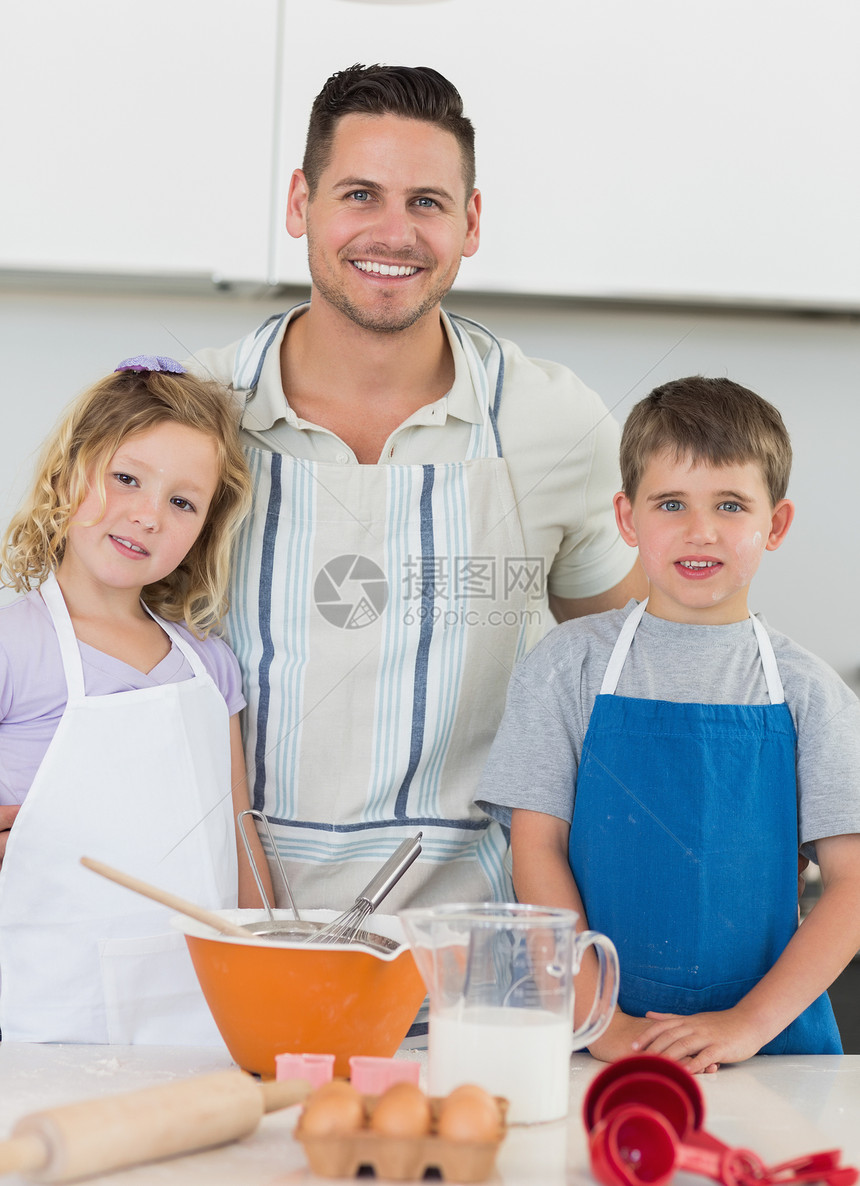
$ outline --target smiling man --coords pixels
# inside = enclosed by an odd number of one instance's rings
[[[479,247],[481,196],[475,185],[474,132],[455,87],[431,68],[356,66],[331,76],[313,105],[303,166],[291,176],[286,227],[293,237],[307,236],[311,298],[225,350],[202,350],[195,365],[230,385],[244,404],[243,430],[256,486],[256,502],[236,557],[229,636],[243,666],[248,704],[245,741],[255,804],[270,822],[300,906],[343,909],[404,836],[423,832],[423,853],[385,904],[388,911],[407,903],[511,897],[504,831],[471,804],[476,784],[500,718],[512,665],[544,633],[551,608],[559,619],[619,606],[645,589],[613,522],[612,496],[618,486],[618,430],[599,398],[564,367],[533,359],[468,319],[444,313],[441,306],[464,259]]]

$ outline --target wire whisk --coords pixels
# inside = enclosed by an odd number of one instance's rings
[[[422,832],[418,832],[414,837],[405,839],[356,898],[352,907],[338,916],[317,932],[307,937],[306,942],[333,944],[347,944],[361,940],[365,921],[399,880],[421,852]]]

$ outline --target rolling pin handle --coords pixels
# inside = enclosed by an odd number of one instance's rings
[[[0,1174],[17,1173],[31,1173],[44,1168],[50,1160],[50,1152],[45,1143],[39,1136],[33,1134],[14,1137],[0,1143]]]
[[[295,1078],[283,1080],[270,1080],[260,1084],[263,1100],[263,1110],[267,1113],[282,1109],[304,1101],[311,1091],[311,1083],[305,1079]]]

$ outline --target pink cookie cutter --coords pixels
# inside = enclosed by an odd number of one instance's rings
[[[418,1061],[369,1056],[352,1056],[349,1060],[351,1084],[362,1094],[379,1095],[394,1083],[403,1082],[418,1084],[420,1067]]]
[[[335,1054],[309,1054],[282,1053],[275,1056],[276,1070],[276,1080],[293,1079],[306,1079],[314,1089],[332,1080]]]

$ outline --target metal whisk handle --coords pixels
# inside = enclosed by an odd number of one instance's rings
[[[356,900],[356,904],[367,903],[371,910],[375,910],[385,896],[422,851],[421,842],[423,832],[418,832],[415,836],[404,840],[366,886],[361,894]]]

